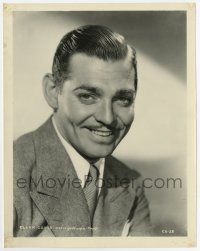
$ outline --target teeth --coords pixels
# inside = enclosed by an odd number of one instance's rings
[[[91,130],[92,132],[93,133],[97,135],[106,137],[111,135],[112,133],[112,131],[105,132],[103,131]]]

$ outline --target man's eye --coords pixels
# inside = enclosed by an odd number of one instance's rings
[[[94,99],[93,98],[90,94],[83,94],[79,95],[80,98],[88,100],[90,99]]]
[[[119,104],[126,107],[131,105],[133,101],[132,98],[127,98],[121,97],[123,98],[119,98],[117,101]]]
[[[90,104],[94,102],[95,102],[96,98],[94,95],[90,94],[83,93],[85,94],[79,94],[78,97],[79,98],[81,102],[88,104]]]

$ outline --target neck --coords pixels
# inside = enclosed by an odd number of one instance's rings
[[[54,118],[55,125],[57,129],[57,130],[64,140],[76,150],[83,158],[91,164],[94,164],[100,160],[102,158],[94,158],[87,156],[81,152],[80,153],[79,149],[75,148],[77,147],[72,144],[71,143],[65,136],[63,133],[61,128],[60,127],[58,121],[57,123],[56,113],[53,114],[53,120]]]

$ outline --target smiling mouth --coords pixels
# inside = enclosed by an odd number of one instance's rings
[[[108,137],[114,134],[113,131],[109,130],[99,130],[87,128],[94,134],[102,137]]]
[[[91,130],[92,133],[98,135],[98,136],[107,137],[113,134],[112,131],[105,131],[95,130]]]

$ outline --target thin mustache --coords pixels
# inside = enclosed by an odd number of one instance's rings
[[[122,129],[120,128],[113,128],[109,127],[95,126],[85,126],[85,128],[92,130],[106,131],[106,132],[110,131],[108,132],[113,131],[117,131]]]

